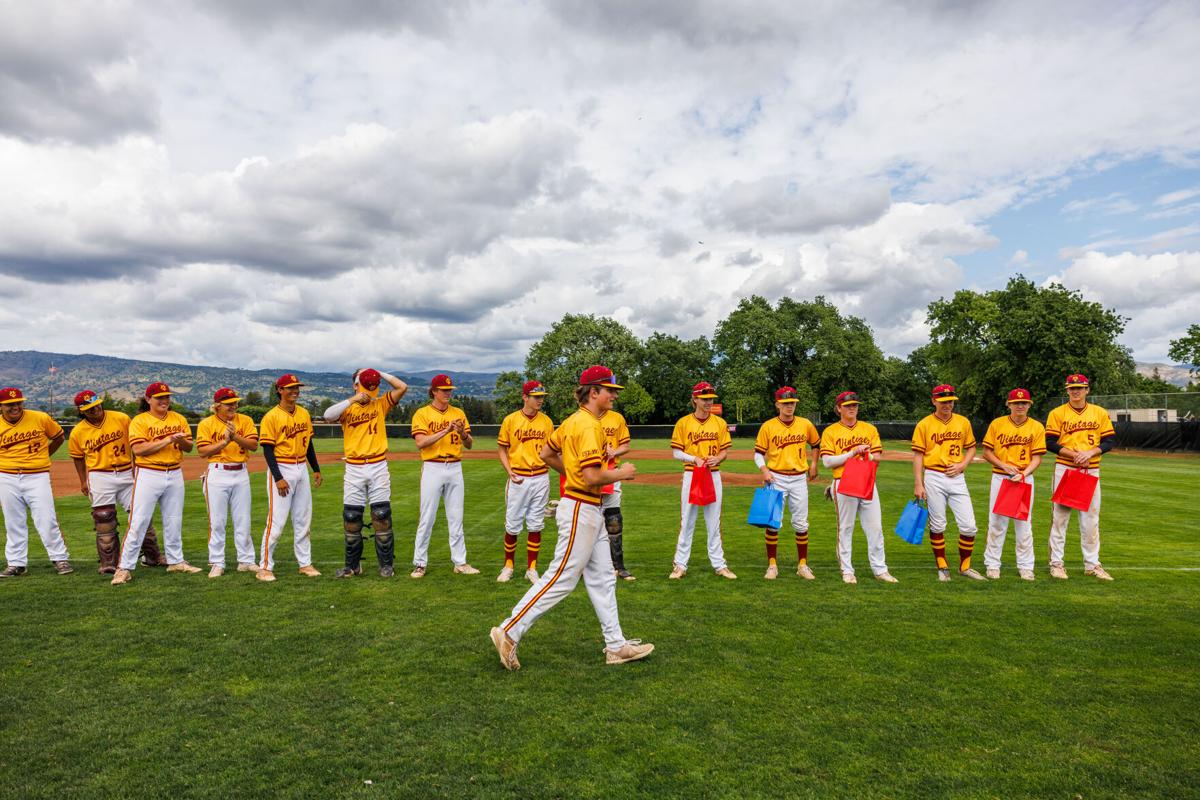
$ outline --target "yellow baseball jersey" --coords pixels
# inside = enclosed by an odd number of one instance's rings
[[[439,411],[431,403],[418,409],[412,418],[412,434],[415,438],[419,434],[428,435],[435,434],[446,428],[455,420],[461,420],[464,425],[464,432],[470,433],[470,425],[462,409],[451,405],[444,411]],[[461,436],[455,432],[445,435],[431,446],[420,449],[422,461],[434,461],[446,463],[460,462],[463,447]]]
[[[868,445],[870,454],[883,452],[882,444],[878,431],[872,424],[858,420],[853,427],[845,426],[840,420],[827,426],[820,437],[819,455],[841,455],[860,445]],[[844,470],[844,465],[833,468],[833,479],[840,479]]]
[[[731,448],[731,439],[726,421],[717,415],[711,414],[702,421],[693,414],[689,414],[676,422],[671,441],[671,447],[682,451],[686,454],[701,458],[706,458],[717,455],[722,451]],[[684,464],[685,471],[693,471],[694,464]],[[719,471],[719,468],[712,468],[713,473]]]
[[[209,446],[224,438],[226,427],[225,423],[214,414],[202,420],[197,427],[196,442],[197,447]],[[247,452],[235,441],[231,440],[223,449],[207,457],[209,463],[243,464],[247,462]],[[250,417],[237,412],[233,420],[236,434],[244,439],[257,439],[254,423]]]
[[[71,458],[83,460],[87,470],[113,472],[124,471],[132,468],[132,458],[129,447],[128,434],[131,419],[122,412],[106,410],[100,424],[96,425],[84,419],[74,426],[68,440],[68,451]]]
[[[1046,453],[1045,428],[1041,423],[1032,418],[1028,418],[1019,426],[1013,422],[1011,416],[1006,415],[993,420],[990,424],[983,440],[983,447],[991,449],[1000,460],[1022,470],[1028,466],[1034,456]],[[992,473],[1004,475],[1008,473],[993,465]]]
[[[153,443],[177,433],[181,433],[190,436],[191,432],[190,426],[182,415],[174,411],[169,411],[163,420],[148,412],[140,413],[132,419],[129,428],[129,443],[131,448],[142,443]],[[136,465],[140,468],[163,470],[179,468],[183,453],[178,444],[172,444],[148,456],[135,456]]]
[[[291,414],[277,404],[265,414],[260,424],[259,435],[260,444],[273,446],[276,462],[294,464],[306,461],[308,447],[313,435],[313,428],[309,411],[298,405]]]
[[[554,430],[553,423],[547,415],[539,411],[532,417],[527,416],[522,409],[506,416],[502,422],[497,441],[497,446],[507,450],[510,466],[513,472],[519,475],[528,476],[540,475],[548,472],[548,467],[542,459],[540,453],[542,446],[546,444]]]
[[[44,412],[26,409],[16,424],[0,419],[0,472],[10,473],[43,472],[50,470],[49,441],[64,434],[62,427]]]
[[[778,416],[767,421],[760,427],[755,444],[755,451],[764,457],[769,471],[785,475],[797,475],[806,473],[808,469],[807,453],[805,445],[816,446],[821,441],[815,427],[808,419],[801,417],[794,417],[791,423],[784,423]]]
[[[931,413],[918,423],[912,436],[911,445],[913,452],[922,455],[924,469],[943,472],[952,464],[961,462],[965,450],[977,445],[970,422],[962,415],[952,414],[949,421],[943,422]]]
[[[605,435],[606,446],[614,451],[618,448],[631,442],[631,435],[625,418],[618,412],[610,410],[600,417],[600,422]],[[619,463],[620,459],[612,459],[614,465]]]
[[[1102,438],[1116,435],[1107,409],[1089,403],[1081,410],[1077,411],[1068,403],[1055,408],[1047,418],[1045,429],[1047,435],[1058,437],[1059,444],[1078,452],[1089,450],[1098,446]],[[1074,460],[1057,454],[1056,463],[1074,467]],[[1102,457],[1098,455],[1088,461],[1088,468],[1098,468]]]
[[[605,435],[599,419],[586,409],[581,408],[565,420],[551,435],[547,445],[562,457],[565,481],[563,496],[594,505],[600,505],[601,493],[584,483],[582,472],[584,468],[593,467],[603,468]]]
[[[386,460],[387,448],[386,416],[395,405],[390,391],[381,393],[365,404],[351,403],[340,419],[344,441],[344,460],[349,464],[364,464]]]

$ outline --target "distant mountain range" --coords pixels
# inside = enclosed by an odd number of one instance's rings
[[[285,369],[250,370],[123,359],[90,354],[77,355],[31,351],[0,351],[0,386],[20,386],[33,407],[50,407],[52,394],[54,408],[68,407],[77,391],[89,389],[124,400],[140,396],[149,383],[159,380],[166,382],[176,394],[174,399],[186,408],[201,410],[208,407],[216,388],[232,386],[241,393],[256,391],[267,397],[275,380]],[[425,398],[425,390],[434,375],[444,371],[451,375],[460,395],[488,398],[493,396],[497,373],[432,370],[416,372],[380,366],[411,385],[410,397]],[[310,397],[342,398],[351,392],[350,374],[300,371],[295,373],[305,385],[303,392]]]
[[[1189,367],[1185,365],[1174,365],[1159,363],[1150,363],[1136,362],[1137,373],[1147,377],[1153,377],[1156,370],[1160,379],[1185,389],[1190,383]]]

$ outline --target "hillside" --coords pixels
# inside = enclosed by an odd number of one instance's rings
[[[1137,362],[1136,367],[1138,373],[1147,377],[1152,377],[1156,370],[1160,379],[1185,389],[1188,385],[1191,379],[1188,365],[1175,365],[1160,363],[1149,363]]]
[[[0,386],[20,386],[34,407],[49,407],[52,393],[54,405],[58,408],[69,405],[76,392],[88,388],[122,399],[131,399],[140,395],[148,383],[159,379],[168,383],[176,393],[176,400],[185,407],[198,410],[207,407],[215,390],[222,386],[231,386],[243,393],[254,391],[267,395],[274,381],[285,369],[253,370],[132,360],[89,354],[74,355],[33,351],[0,351]],[[300,371],[295,373],[306,384],[305,393],[311,396],[335,398],[349,394],[350,374]],[[452,375],[459,394],[491,399],[495,387],[496,373],[443,371]],[[440,371],[411,372],[384,366],[386,370],[408,382],[422,397],[429,380]]]

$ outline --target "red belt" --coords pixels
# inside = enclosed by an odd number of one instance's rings
[[[110,474],[118,474],[130,471],[132,469],[132,465],[121,468],[113,469],[92,469],[87,472],[94,472]]]
[[[245,468],[245,464],[236,464],[214,463],[213,467],[214,465],[221,469],[229,471],[239,471]]]

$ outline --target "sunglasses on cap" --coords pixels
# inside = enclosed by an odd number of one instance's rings
[[[787,391],[778,394],[777,400],[799,399],[795,391]]]
[[[941,390],[933,394],[933,398],[951,398],[955,397],[955,393],[953,389],[948,389],[944,390]]]

